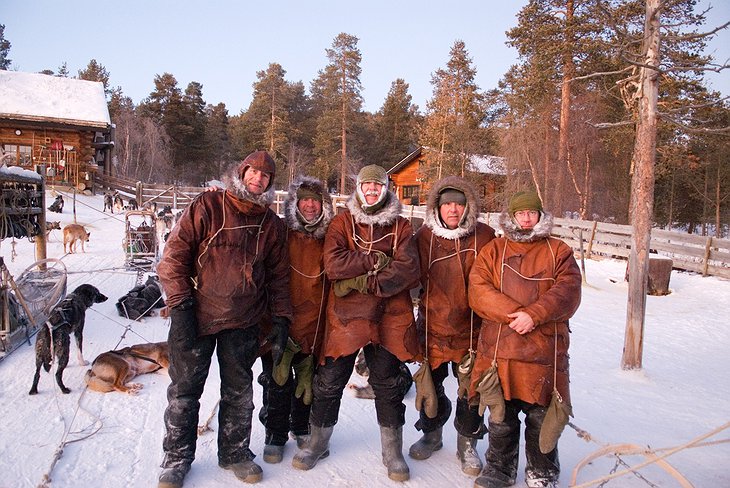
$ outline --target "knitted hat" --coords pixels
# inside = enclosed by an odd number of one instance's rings
[[[439,197],[438,204],[440,206],[444,204],[453,202],[462,205],[466,205],[466,198],[465,194],[461,191],[453,188],[446,188],[439,193]]]
[[[367,182],[375,182],[388,186],[388,177],[386,172],[384,168],[378,165],[373,164],[363,167],[360,171],[357,178],[357,185]]]
[[[314,188],[310,186],[306,186],[303,184],[297,189],[296,193],[297,201],[306,199],[310,198],[319,201],[321,204],[322,200],[322,195]]]
[[[272,185],[275,177],[276,169],[276,164],[272,157],[265,151],[255,151],[247,156],[240,165],[239,177],[242,178],[248,168],[253,168],[270,175],[269,184],[266,189],[267,191]]]
[[[509,202],[508,209],[508,213],[512,216],[515,212],[523,210],[534,210],[542,212],[543,210],[542,203],[537,193],[533,191],[522,191],[513,195]]]

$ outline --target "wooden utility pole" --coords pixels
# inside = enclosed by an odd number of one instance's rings
[[[629,257],[627,316],[622,364],[622,369],[638,369],[642,368],[643,335],[645,316],[650,244],[653,213],[657,125],[657,110],[660,55],[659,51],[660,37],[660,0],[646,0],[646,11],[643,50],[643,60],[639,75],[638,118],[634,151],[632,157],[633,174],[631,181],[630,214],[632,228],[631,249]]]

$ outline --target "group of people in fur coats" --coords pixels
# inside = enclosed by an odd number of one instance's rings
[[[475,477],[475,487],[509,487],[516,482],[521,413],[525,415],[526,481],[529,487],[556,487],[560,472],[556,442],[571,410],[568,386],[568,321],[580,303],[581,275],[569,246],[550,236],[552,218],[533,191],[514,194],[500,220],[504,235],[497,238],[494,229],[478,220],[480,205],[475,187],[461,177],[446,177],[429,190],[426,220],[417,232],[401,214],[401,204],[390,187],[386,171],[377,165],[364,166],[357,176],[355,190],[340,213],[336,212],[324,185],[314,178],[300,177],[290,186],[282,220],[270,210],[276,166],[268,152],[256,151],[230,171],[225,188],[203,193],[190,205],[169,237],[158,271],[170,309],[170,378],[159,488],[181,487],[194,459],[199,403],[214,348],[220,365],[221,385],[218,438],[218,464],[246,483],[261,481],[263,472],[249,446],[253,408],[252,367],[257,357],[262,357],[263,405],[258,416],[266,428],[263,460],[268,463],[281,462],[290,435],[299,448],[292,461],[293,468],[310,470],[329,455],[330,440],[338,418],[342,396],[360,349],[366,357],[381,437],[383,463],[391,480],[406,481],[411,477],[402,449],[405,412],[402,363],[421,362],[416,378],[420,439],[409,448],[409,457],[423,461],[442,448],[443,427],[451,415],[452,403],[443,385],[450,371],[458,378],[454,424],[457,434],[457,457],[463,471]],[[484,465],[476,451],[477,441],[487,435],[489,442]],[[419,290],[417,321],[413,314],[412,290]],[[483,420],[489,408],[488,426]]]

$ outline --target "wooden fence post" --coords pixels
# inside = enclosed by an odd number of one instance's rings
[[[590,260],[591,257],[592,251],[592,246],[595,238],[597,226],[597,221],[593,221],[593,223],[591,235],[587,250],[587,256]]]
[[[713,238],[712,236],[708,236],[705,247],[705,251],[703,259],[703,268],[702,275],[707,276],[708,274],[709,260],[712,242]]]
[[[143,195],[143,184],[141,181],[137,181],[135,187],[135,197],[140,207],[143,203],[142,197]]]

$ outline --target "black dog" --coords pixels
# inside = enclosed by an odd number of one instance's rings
[[[100,292],[95,286],[84,284],[78,287],[55,307],[45,325],[39,330],[35,346],[36,358],[36,369],[32,386],[29,392],[30,396],[36,394],[42,366],[48,372],[53,361],[52,350],[58,360],[58,367],[55,375],[57,383],[63,393],[67,395],[70,391],[63,383],[62,378],[63,372],[69,362],[70,348],[70,334],[74,333],[78,351],[78,360],[81,365],[89,364],[83,358],[82,352],[83,332],[86,310],[94,304],[106,301],[107,297]]]
[[[162,289],[157,276],[151,274],[144,285],[138,285],[133,288],[125,295],[120,298],[116,305],[117,310],[120,316],[135,320],[141,317],[151,315],[155,309],[165,306],[165,302],[162,299]]]
[[[64,204],[64,201],[62,195],[58,195],[54,201],[47,209],[53,212],[62,213]]]
[[[127,206],[129,210],[138,210],[138,204],[136,199],[134,198],[130,198],[128,202],[128,206]]]

